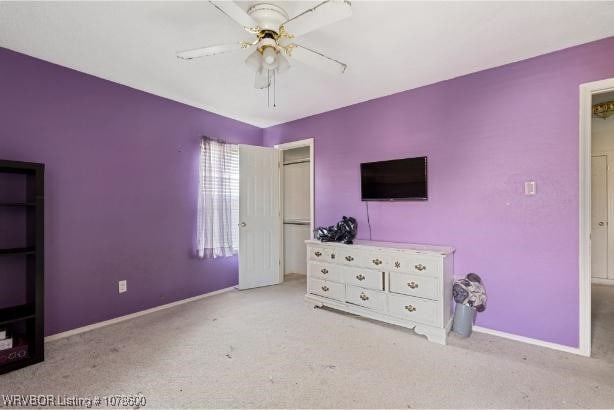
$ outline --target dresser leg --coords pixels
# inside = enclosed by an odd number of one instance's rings
[[[420,325],[415,325],[414,331],[419,334],[426,336],[429,341],[432,342],[443,345],[447,345],[447,333],[448,333],[446,329],[433,328]]]

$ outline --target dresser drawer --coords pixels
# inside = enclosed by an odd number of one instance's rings
[[[350,247],[339,250],[339,262],[349,266],[356,266],[366,268],[379,269],[384,267],[386,252],[374,250],[367,250],[363,248],[352,248]]]
[[[308,259],[313,261],[322,262],[336,263],[337,261],[336,249],[332,247],[321,246],[323,247],[308,247],[307,251],[307,255]]]
[[[410,273],[428,276],[438,276],[442,273],[443,269],[441,258],[437,258],[417,255],[405,255],[400,252],[393,253],[386,259],[385,268],[386,269],[392,272],[399,272]]]
[[[344,282],[347,284],[378,290],[384,290],[383,273],[382,271],[366,269],[358,267],[344,267]]]
[[[337,282],[343,282],[343,267],[336,265],[326,263],[308,262],[308,274],[309,276],[325,280],[329,280]]]
[[[341,301],[345,301],[345,284],[339,283],[313,278],[309,278],[309,292],[318,295]]]
[[[389,288],[390,292],[400,293],[408,295],[436,300],[440,299],[440,282],[439,278],[419,275],[407,274],[395,272],[390,272],[390,281]]]
[[[388,297],[388,309],[391,316],[409,320],[420,323],[431,325],[440,325],[437,320],[438,304],[439,302],[408,296],[389,294]]]
[[[386,313],[386,296],[383,292],[350,285],[347,285],[346,290],[346,302],[378,311],[380,313]]]

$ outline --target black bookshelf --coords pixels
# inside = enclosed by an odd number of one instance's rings
[[[8,350],[0,351],[0,375],[44,360],[44,164],[24,162],[0,160],[0,188],[3,187],[2,177],[10,178],[17,177],[9,184],[4,182],[4,188],[0,190],[0,217],[4,216],[8,220],[14,217],[26,223],[18,223],[14,225],[26,231],[17,233],[8,229],[0,230],[0,243],[7,246],[0,246],[0,287],[3,286],[2,281],[10,277],[15,281],[15,276],[3,275],[2,264],[13,258],[24,258],[23,263],[9,266],[23,266],[25,272],[17,272],[24,282],[21,287],[26,289],[22,302],[13,306],[0,305],[0,329],[4,329],[13,340],[14,349],[20,349],[11,360],[2,360],[2,355]],[[11,243],[13,237],[22,238],[26,243]],[[17,192],[14,196],[10,188],[14,188]]]

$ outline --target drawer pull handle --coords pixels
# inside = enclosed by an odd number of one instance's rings
[[[400,268],[400,262],[396,261],[395,262],[394,264],[395,268]]]
[[[321,273],[323,274],[327,274],[328,272],[329,271],[325,268],[323,268],[322,270],[321,268]]]
[[[364,275],[360,274],[356,276],[356,280],[357,279],[360,281],[364,280],[366,277]]]
[[[420,286],[416,283],[412,281],[407,284],[411,289],[415,289],[419,287]]]
[[[415,265],[415,269],[419,271],[422,271],[427,269],[427,267],[421,264],[417,264],[419,265]]]
[[[377,259],[372,260],[373,264],[377,265],[375,266],[382,264],[382,261],[376,258]]]
[[[321,289],[325,292],[329,291],[329,288],[326,286],[322,286]]]
[[[319,257],[323,254],[321,252],[317,251],[313,254],[317,257]]]
[[[355,259],[351,256],[347,256],[346,255],[345,260],[350,262],[354,260]]]
[[[369,299],[369,298],[364,292],[360,294],[360,299],[364,301],[370,300]]]
[[[335,259],[335,254],[334,253],[330,255],[331,259]]]
[[[416,309],[413,305],[408,305],[404,307],[406,308],[405,309],[409,311],[409,312],[413,312],[417,310]]]

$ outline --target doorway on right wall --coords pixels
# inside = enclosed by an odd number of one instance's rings
[[[614,116],[594,114],[591,123],[591,240],[592,311],[592,356],[601,357],[614,354]],[[602,104],[614,101],[614,92],[594,95],[592,101],[593,107],[597,107]]]

